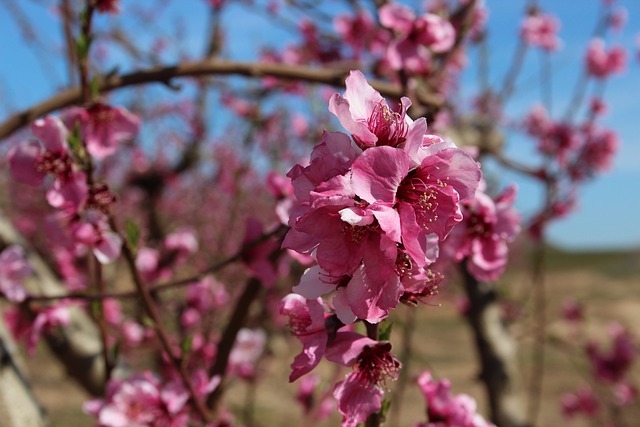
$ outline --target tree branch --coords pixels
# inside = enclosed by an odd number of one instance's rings
[[[102,94],[122,88],[156,82],[170,85],[173,78],[193,77],[211,75],[237,75],[252,78],[260,78],[268,76],[284,79],[326,84],[338,87],[344,87],[348,70],[339,68],[331,69],[327,68],[323,69],[310,67],[262,63],[240,62],[215,59],[184,63],[168,66],[145,69],[122,75],[109,75],[104,77],[98,85],[97,90]],[[0,139],[5,138],[43,115],[59,110],[77,103],[82,99],[81,88],[75,87],[59,93],[12,116],[0,124]],[[401,87],[387,82],[371,80],[370,84],[384,96],[395,98],[399,98],[404,95]],[[439,96],[427,92],[419,91],[417,95],[419,99],[413,100],[421,104],[433,107],[439,107],[444,103]]]

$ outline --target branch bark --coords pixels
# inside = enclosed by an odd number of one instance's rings
[[[237,75],[252,78],[260,78],[268,76],[284,79],[326,84],[338,87],[344,87],[348,70],[339,68],[318,68],[277,64],[239,62],[215,59],[184,63],[168,66],[145,69],[122,75],[106,75],[98,85],[98,91],[102,94],[122,88],[156,82],[171,86],[172,79],[179,78],[213,75]],[[65,108],[78,103],[82,100],[82,92],[80,88],[76,87],[61,92],[12,116],[0,124],[0,139],[5,138],[43,115]],[[391,83],[380,81],[371,81],[370,84],[384,96],[395,98],[399,98],[404,95],[402,88]],[[443,102],[439,96],[425,92],[417,92],[418,100],[413,100],[425,106],[437,107],[441,106]]]
[[[469,307],[466,315],[466,319],[473,333],[476,347],[481,364],[480,380],[484,383],[489,402],[491,420],[499,427],[528,427],[529,425],[524,418],[524,408],[522,396],[516,380],[517,376],[516,343],[506,328],[502,320],[497,293],[493,284],[479,282],[469,274],[465,267],[461,266],[463,274],[465,290],[469,301]]]
[[[102,354],[102,345],[99,332],[91,318],[84,312],[76,308],[71,310],[71,321],[67,326],[59,328],[58,332],[44,335],[52,352],[65,367],[68,374],[92,395],[100,395],[103,391],[105,380],[105,372]],[[36,278],[35,283],[41,295],[59,295],[67,291],[44,261],[29,245],[15,229],[9,220],[0,211],[0,242],[7,244],[17,244],[23,247],[28,255],[28,259],[34,271]]]

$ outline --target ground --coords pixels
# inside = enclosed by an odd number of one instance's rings
[[[583,337],[578,336],[570,325],[560,319],[561,305],[568,296],[586,304],[586,335],[606,342],[606,325],[614,320],[632,329],[637,343],[640,332],[640,252],[592,253],[573,254],[551,249],[548,253],[545,285],[547,296],[548,342],[545,353],[545,367],[542,398],[537,427],[584,427],[594,425],[582,419],[566,420],[561,417],[559,401],[562,394],[587,384],[588,372],[581,357]],[[455,291],[448,290],[437,305],[419,307],[411,334],[412,356],[406,368],[408,380],[400,411],[391,415],[388,425],[403,427],[424,420],[424,400],[411,380],[420,372],[428,368],[438,377],[450,378],[455,392],[464,392],[477,398],[481,413],[487,413],[482,386],[477,380],[478,368],[470,333],[457,311]],[[251,385],[236,383],[229,388],[230,408],[255,427],[312,425],[308,420],[303,422],[301,407],[293,399],[298,384],[287,384],[288,363],[299,349],[298,343],[276,338],[260,369],[266,377],[264,381]],[[53,426],[91,426],[93,420],[81,412],[81,404],[88,396],[74,383],[66,379],[62,368],[47,357],[46,349],[41,346],[36,357],[29,360],[29,367],[35,393],[48,412]],[[510,328],[520,344],[519,357],[525,383],[531,368],[532,341],[530,332],[531,322],[527,318],[528,306]],[[531,301],[531,278],[522,265],[502,279],[501,290],[508,299]],[[400,313],[393,331],[394,351],[402,352],[402,323],[408,314]],[[623,414],[629,427],[640,417],[640,410],[637,405]],[[326,379],[337,374],[329,368],[320,368]],[[337,417],[317,425],[337,425]],[[634,374],[637,386],[639,369],[636,362]]]

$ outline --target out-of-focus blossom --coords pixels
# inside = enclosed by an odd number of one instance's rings
[[[466,258],[466,265],[470,274],[480,281],[495,281],[501,276],[507,266],[508,256],[508,243],[514,240],[520,230],[520,217],[513,207],[516,195],[516,189],[514,185],[506,189],[494,200],[482,191],[478,190],[472,199],[463,203],[463,212],[464,218],[461,224],[454,228],[451,236],[443,244],[456,260],[461,261]]]
[[[229,356],[229,371],[242,378],[250,378],[255,376],[255,365],[262,354],[266,344],[266,333],[261,329],[253,329],[242,328],[238,333],[233,347]]]
[[[449,21],[436,14],[427,13],[417,17],[409,7],[396,3],[388,3],[381,7],[379,13],[382,25],[395,31],[397,36],[389,45],[386,55],[387,60],[393,69],[403,69],[407,72],[417,74],[426,73],[430,69],[431,52],[442,53],[451,49],[455,41],[455,30]]]
[[[599,411],[601,406],[597,398],[590,388],[583,388],[574,393],[568,393],[563,395],[561,399],[562,413],[567,418],[572,418],[578,414],[582,414],[590,418],[596,415]]]
[[[120,12],[120,0],[95,0],[95,6],[99,12],[103,13],[107,13],[116,14]]]
[[[609,326],[609,333],[613,340],[612,346],[608,352],[603,350],[595,342],[590,342],[587,346],[587,353],[591,362],[595,378],[606,382],[615,383],[623,379],[630,367],[638,351],[636,345],[628,331],[620,325],[616,323]]]
[[[620,46],[614,46],[607,51],[603,40],[595,37],[589,44],[586,55],[586,66],[587,70],[590,75],[599,79],[604,79],[609,77],[614,74],[620,73],[626,69],[626,51]]]
[[[55,305],[41,308],[40,307],[32,317],[28,315],[18,307],[10,307],[4,312],[4,317],[7,327],[16,339],[25,341],[27,352],[32,356],[43,333],[49,333],[54,330],[57,326],[66,326],[70,321],[69,302],[63,301]]]
[[[524,20],[521,27],[521,35],[526,42],[530,45],[538,47],[548,51],[555,51],[559,49],[560,45],[560,41],[557,36],[560,26],[559,22],[554,16],[547,14],[536,14],[527,16]]]
[[[88,152],[95,158],[102,159],[116,152],[120,143],[133,139],[139,131],[140,125],[140,119],[135,115],[122,107],[113,107],[101,102],[97,102],[86,108],[74,107],[67,110],[63,113],[63,120],[69,129],[78,128],[80,138],[84,139]]]
[[[10,302],[20,302],[24,301],[28,294],[23,285],[24,280],[32,274],[32,270],[23,248],[16,245],[11,245],[0,252],[0,291]]]
[[[425,399],[427,406],[428,423],[418,424],[415,427],[496,427],[491,423],[487,422],[477,411],[476,403],[474,399],[467,395],[462,394],[458,395],[451,394],[451,386],[448,380],[444,379],[438,381],[434,380],[430,372],[425,371],[418,377],[417,381]]]
[[[584,316],[583,311],[583,306],[574,299],[572,298],[566,298],[562,305],[562,317],[566,320],[572,322],[577,322],[582,320]]]

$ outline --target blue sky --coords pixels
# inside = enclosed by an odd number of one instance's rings
[[[629,19],[624,31],[610,38],[611,42],[622,44],[630,49],[632,54],[625,74],[608,82],[605,97],[612,109],[602,122],[618,131],[622,144],[613,169],[585,186],[580,193],[579,210],[566,219],[557,222],[549,229],[551,241],[561,246],[573,249],[640,247],[640,227],[635,220],[640,209],[640,120],[636,117],[640,111],[640,64],[637,59],[636,34],[640,33],[640,1],[628,0],[617,2],[629,11]],[[44,8],[31,1],[19,1],[21,7],[37,26],[42,42],[36,49],[27,49],[14,18],[0,5],[0,38],[3,42],[0,53],[0,120],[13,110],[24,108],[51,95],[66,82],[66,71],[56,58],[60,56],[62,43],[60,28],[51,8]],[[554,98],[554,113],[562,112],[570,94],[567,90],[578,75],[586,46],[600,8],[601,0],[573,0],[553,1],[538,1],[543,9],[550,10],[562,20],[560,35],[564,47],[552,58]],[[515,48],[519,23],[525,6],[525,0],[486,0],[489,8],[491,83],[501,82]],[[255,58],[257,51],[255,40],[281,46],[292,34],[285,29],[266,25],[264,20],[258,13],[248,13],[246,8],[234,8],[225,17],[225,27],[228,31],[229,48],[226,53],[229,58],[248,60]],[[161,29],[174,28],[170,24],[180,18],[186,25],[188,50],[196,56],[204,49],[201,35],[207,24],[207,10],[204,0],[176,0],[156,25]],[[514,94],[507,106],[508,113],[513,116],[528,110],[539,97],[537,52],[530,52]],[[500,176],[505,183],[514,178],[521,190],[517,206],[526,215],[539,204],[542,197],[538,187],[529,181],[513,174],[501,172]],[[509,134],[507,151],[512,157],[526,158],[531,155],[533,142]],[[463,97],[472,98],[475,87],[475,70],[473,65],[463,80]],[[127,17],[126,10],[136,4],[151,4],[155,2],[138,2],[123,0],[125,14],[115,18],[98,17],[98,27],[101,20],[116,19],[128,26],[137,25]],[[335,2],[329,1],[323,4],[330,8]],[[118,60],[117,52],[110,58]],[[139,37],[147,37],[143,32]]]

